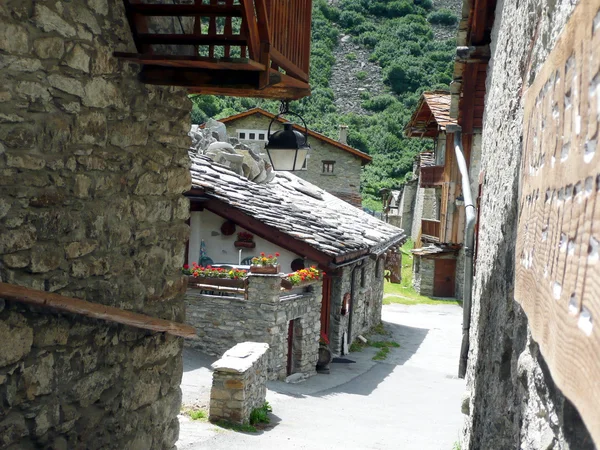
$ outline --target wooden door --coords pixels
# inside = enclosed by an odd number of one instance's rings
[[[456,259],[435,259],[434,278],[434,282],[433,295],[436,297],[455,297]]]

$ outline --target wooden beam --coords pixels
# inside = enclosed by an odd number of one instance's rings
[[[232,70],[223,70],[213,71],[200,69],[164,67],[145,65],[140,72],[139,76],[141,81],[148,84],[169,85],[188,87],[211,87],[249,89],[257,90],[259,85],[260,72],[254,71]],[[276,84],[281,80],[276,74],[272,74],[271,80],[271,84]]]
[[[247,45],[247,39],[241,35],[227,35],[212,33],[200,35],[188,34],[145,33],[138,33],[138,40],[141,44],[152,45],[214,45],[218,46],[223,45]]]
[[[271,59],[280,67],[286,71],[286,73],[305,82],[309,81],[309,74],[303,71],[296,65],[283,55],[276,49],[271,49]]]
[[[186,338],[197,338],[196,331],[192,326],[125,310],[88,301],[6,283],[0,283],[0,298],[36,306],[48,308],[62,312],[74,314],[94,319],[98,319],[157,332],[164,332],[169,334]]]
[[[136,49],[140,52],[148,54],[154,53],[150,45],[140,43],[139,38],[139,33],[148,33],[147,18],[137,13],[134,10],[135,6],[141,3],[140,0],[124,0],[125,10],[128,21]]]
[[[250,54],[250,58],[257,60],[259,60],[260,44],[260,40],[258,27],[255,14],[254,0],[240,0],[243,5],[243,18],[248,34],[248,46]]]
[[[230,220],[241,226],[254,234],[259,236],[289,251],[313,260],[324,266],[328,267],[334,258],[319,251],[311,246],[288,235],[271,226],[265,224],[241,211],[218,200],[214,199],[210,199],[202,205],[210,211],[222,217]]]
[[[463,76],[463,87],[464,85],[461,112],[461,119],[459,123],[462,127],[463,134],[471,134],[473,131],[474,111],[475,103],[475,91],[474,86],[477,82],[478,64],[470,64],[466,66]]]
[[[242,17],[242,10],[240,5],[217,5],[189,4],[131,4],[131,10],[135,13],[146,16],[203,16],[207,17],[211,16],[224,17]]]
[[[266,69],[265,65],[255,61],[245,58],[218,58],[198,57],[175,55],[149,55],[136,53],[114,52],[114,56],[122,59],[141,64],[169,67],[192,68],[200,69],[219,70],[262,71]]]

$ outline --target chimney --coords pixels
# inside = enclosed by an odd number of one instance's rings
[[[346,125],[339,125],[339,142],[343,144],[347,145],[348,126]]]

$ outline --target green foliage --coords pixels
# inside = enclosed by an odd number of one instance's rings
[[[414,157],[422,150],[431,148],[431,141],[405,138],[403,134],[405,126],[416,106],[422,92],[434,88],[448,88],[452,75],[455,44],[453,39],[445,41],[435,40],[431,24],[428,19],[433,13],[431,0],[341,0],[334,6],[328,4],[327,0],[314,0],[313,5],[310,82],[312,90],[311,97],[292,102],[291,109],[302,115],[311,129],[337,139],[339,124],[343,123],[349,126],[348,144],[372,156],[373,162],[365,166],[361,175],[361,191],[365,207],[374,210],[381,210],[380,189],[398,187],[411,176]],[[383,81],[390,90],[382,95],[372,95],[365,91],[360,94],[362,105],[370,114],[340,114],[334,102],[334,94],[330,86],[336,48],[341,33],[350,34],[355,43],[370,51],[369,59],[382,67]],[[222,118],[257,106],[274,113],[278,110],[278,102],[260,99],[195,96],[193,100],[192,121],[200,124],[209,117]],[[343,63],[350,67],[355,63],[351,52]]]
[[[351,352],[360,352],[363,350],[364,346],[361,341],[356,340],[350,345],[349,350]]]
[[[351,52],[345,55],[346,59],[350,61],[355,61],[357,58],[356,54],[353,52]]]
[[[256,433],[257,431],[256,427],[249,425],[245,425],[234,423],[224,420],[219,420],[212,423],[221,428],[222,428],[238,432],[247,433]]]
[[[444,25],[451,26],[457,24],[458,20],[457,16],[453,12],[448,9],[440,9],[440,10],[430,13],[427,18],[430,23],[438,25]]]
[[[270,423],[269,413],[272,412],[272,408],[267,401],[262,406],[253,410],[250,415],[249,419],[250,425],[255,425],[260,423],[264,423],[266,424]]]
[[[355,73],[356,78],[361,81],[365,80],[367,78],[368,74],[366,71],[359,71]]]
[[[206,420],[208,416],[206,412],[201,410],[194,410],[196,411],[191,411],[189,415],[192,420]]]

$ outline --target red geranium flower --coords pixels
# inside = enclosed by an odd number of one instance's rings
[[[259,254],[263,257],[266,255],[264,254],[266,253],[262,252]]]
[[[277,257],[281,256],[280,255],[280,253],[276,252],[275,255]]]
[[[189,265],[188,264],[184,264],[183,268],[187,270],[188,268],[189,270]]]

